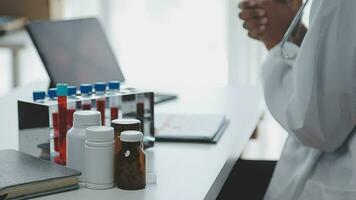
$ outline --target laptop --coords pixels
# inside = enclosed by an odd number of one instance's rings
[[[115,56],[104,31],[99,21],[95,18],[87,18],[83,19],[66,20],[54,21],[38,21],[27,23],[26,28],[37,50],[51,80],[50,87],[54,87],[57,83],[62,82],[77,86],[83,83],[92,83],[100,81],[106,82],[110,80],[117,80],[121,82],[125,81],[124,75]],[[172,94],[155,94],[155,103],[159,103],[175,99],[178,97]]]

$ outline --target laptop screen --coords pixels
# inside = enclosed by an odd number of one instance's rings
[[[58,21],[42,21],[29,23],[26,28],[43,62],[51,80],[51,85],[62,82],[72,85],[78,86],[82,83],[92,83],[100,81],[118,80],[122,82],[125,80],[122,72],[110,46],[106,36],[98,20],[94,18],[82,19]]]

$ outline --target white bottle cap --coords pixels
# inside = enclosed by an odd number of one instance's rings
[[[84,110],[82,111],[78,111],[74,112],[73,121],[73,126],[78,128],[80,127],[85,128],[91,126],[99,126],[101,122],[101,113],[98,111],[88,110]]]
[[[138,142],[142,141],[143,137],[143,136],[142,132],[138,131],[125,131],[121,133],[120,137],[121,141],[128,142]]]
[[[106,142],[114,140],[114,130],[112,127],[104,126],[91,126],[93,127],[88,127],[86,130],[86,140],[93,142]]]
[[[112,123],[115,124],[123,125],[136,124],[140,123],[140,121],[136,119],[124,118],[120,118],[122,119],[118,119],[112,120]]]

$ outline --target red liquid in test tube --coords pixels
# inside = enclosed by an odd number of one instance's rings
[[[78,98],[76,98],[77,88],[74,86],[68,86],[67,91],[68,98],[67,109],[67,129],[69,130],[73,125],[73,115],[76,110],[76,101],[74,101]]]
[[[59,135],[58,139],[59,145],[59,156],[57,160],[54,160],[59,164],[65,165],[66,163],[66,144],[67,124],[67,84],[57,84],[57,89],[58,109],[58,123]]]
[[[119,108],[117,107],[111,107],[110,110],[110,115],[111,113],[110,119],[111,121],[117,119],[118,119],[119,113]]]
[[[82,110],[91,110],[91,105],[89,104],[82,104]]]
[[[68,129],[72,128],[73,124],[73,118],[74,112],[77,110],[73,109],[68,109],[67,112],[67,129],[70,130]]]
[[[136,109],[137,119],[141,121],[141,130],[144,134],[144,128],[145,124],[143,123],[145,123],[144,119],[145,109],[145,103],[144,105],[145,98],[143,94],[138,94],[137,96],[137,100]]]
[[[111,82],[110,80],[108,84],[109,88],[109,95],[110,95],[109,99],[110,115],[110,119],[111,121],[119,118],[120,99],[122,97],[116,95],[118,95],[120,91],[120,82],[116,80],[112,80]]]
[[[141,131],[144,132],[144,103],[140,102],[138,103],[137,104],[137,108],[136,106],[137,110],[137,117],[141,122]]]
[[[98,99],[96,100],[97,112],[98,110],[101,114],[101,119],[102,125],[105,125],[105,99]]]
[[[58,152],[59,150],[59,142],[58,138],[59,134],[58,119],[58,107],[57,105],[51,108],[51,116],[52,122],[53,134],[54,148],[55,152]],[[48,91],[48,96],[50,101],[55,102],[57,102],[57,89],[55,88],[50,88]]]
[[[95,90],[95,95],[100,98],[97,98],[96,100],[96,104],[97,112],[98,110],[101,114],[101,120],[103,127],[105,124],[105,111],[106,105],[105,107],[106,102],[105,91],[106,93],[106,88],[107,84],[104,82],[96,82],[94,86]]]
[[[52,115],[53,124],[54,140],[54,148],[56,152],[59,152],[59,134],[58,119],[58,112],[53,112]]]

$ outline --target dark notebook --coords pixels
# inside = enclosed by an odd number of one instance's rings
[[[187,142],[210,143],[217,143],[220,138],[228,125],[229,121],[224,115],[218,114],[157,114],[155,117],[156,133],[155,137],[156,141],[179,142]]]
[[[49,161],[44,160],[13,150],[0,150],[0,200],[5,199],[25,199],[61,192],[79,188],[76,176],[80,175],[80,172],[55,164]]]

